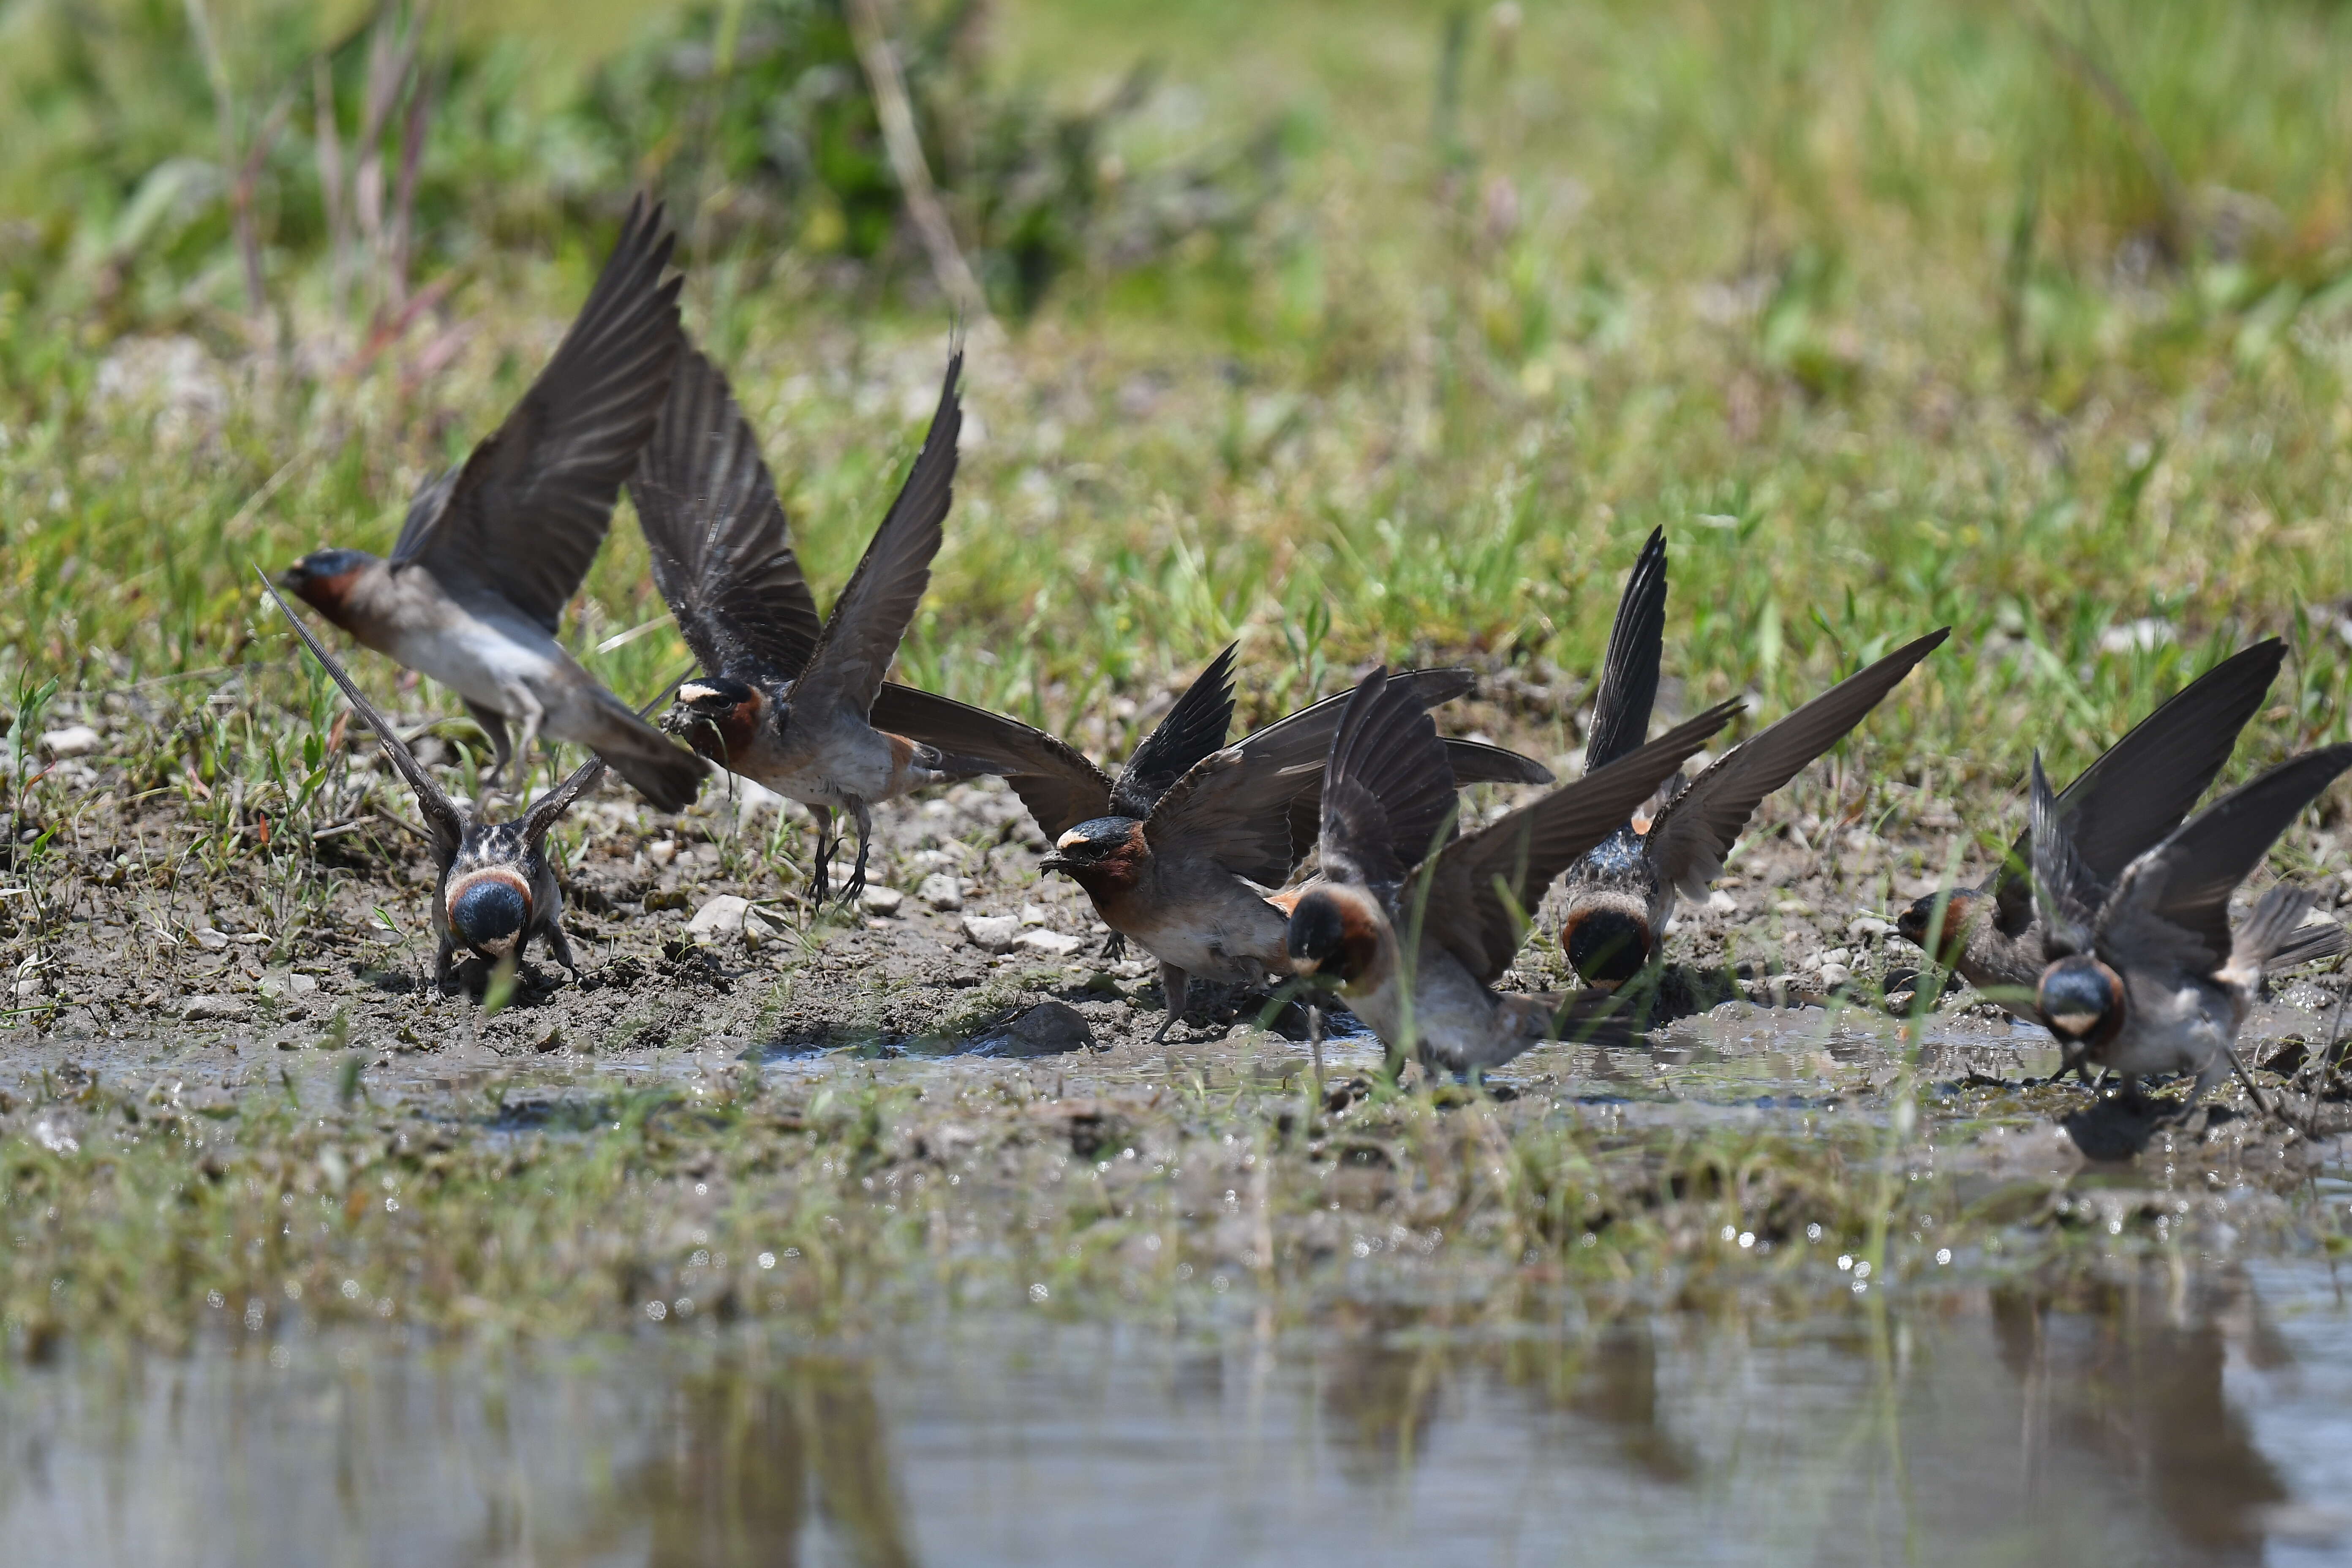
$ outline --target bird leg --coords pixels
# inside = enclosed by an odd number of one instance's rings
[[[434,984],[437,993],[446,995],[451,986],[453,962],[458,944],[453,935],[446,933],[441,937],[436,961]]]
[[[1105,962],[1117,961],[1125,957],[1127,940],[1124,932],[1113,930],[1102,945],[1099,956]]]
[[[818,805],[812,808],[817,829],[815,858],[811,878],[810,893],[813,904],[820,909],[830,895],[830,858],[833,846],[829,840],[834,811],[829,806]]]
[[[857,833],[857,851],[852,873],[841,898],[845,905],[854,902],[861,896],[866,888],[871,831],[870,811],[863,801],[854,801],[848,808],[855,822]]]
[[[1160,969],[1167,1016],[1152,1040],[1155,1045],[1162,1043],[1185,1010],[1189,984],[1187,972],[1163,961]]]
[[[580,980],[579,971],[566,935],[558,921],[550,921],[545,930],[547,944],[551,955],[557,963],[569,973],[575,984]]]

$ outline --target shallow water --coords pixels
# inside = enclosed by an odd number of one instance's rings
[[[593,1344],[438,1354],[355,1337],[214,1349],[185,1358],[93,1356],[18,1374],[0,1390],[0,1539],[16,1563],[2319,1563],[2352,1553],[2352,1310],[2325,1264],[2266,1264],[2198,1277],[2153,1269],[2124,1284],[2050,1300],[2021,1286],[1859,1300],[1814,1320],[1646,1315],[1492,1328],[1369,1306],[1309,1336],[1259,1335],[1247,1321],[1183,1333],[1010,1318],[947,1333],[794,1346],[697,1327]]]

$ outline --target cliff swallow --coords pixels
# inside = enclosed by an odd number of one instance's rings
[[[1186,1012],[1191,981],[1260,986],[1289,973],[1283,942],[1287,909],[1267,895],[1297,868],[1318,831],[1323,765],[1349,697],[1343,693],[1286,716],[1229,747],[1225,743],[1234,713],[1233,646],[1213,659],[1138,748],[1116,781],[1066,745],[1035,754],[1026,766],[1007,766],[1004,775],[1055,845],[1040,868],[1077,881],[1117,939],[1131,939],[1160,961],[1167,1015],[1160,1037]],[[1552,775],[1539,763],[1501,748],[1460,740],[1443,743],[1462,782],[1548,783]],[[1434,707],[1468,692],[1474,679],[1467,669],[1434,669],[1401,674],[1391,681],[1402,700]]]
[[[703,672],[682,684],[666,726],[718,765],[813,808],[819,830],[812,894],[820,903],[830,895],[831,823],[837,810],[855,821],[858,852],[843,898],[855,899],[866,885],[873,805],[923,788],[999,771],[997,763],[945,750],[924,734],[932,722],[993,742],[1000,750],[1038,734],[1025,726],[883,680],[925,590],[950,503],[960,425],[961,347],[951,354],[936,412],[907,480],[826,620],[822,621],[787,538],[787,523],[753,432],[719,370],[691,347],[684,352],[656,431],[630,482],[659,586]]]
[[[543,849],[547,834],[571,805],[595,783],[606,765],[601,758],[590,761],[541,795],[515,822],[489,823],[444,791],[264,574],[261,582],[299,637],[378,739],[384,754],[415,793],[439,871],[430,916],[438,942],[435,973],[436,987],[446,991],[460,945],[488,962],[522,959],[532,938],[542,938],[555,961],[577,980],[579,971],[560,922],[563,902],[561,886]]]
[[[1500,994],[1492,990],[1524,942],[1529,916],[1552,880],[1618,827],[1657,786],[1740,710],[1738,699],[1717,706],[1473,834],[1450,837],[1455,782],[1429,718],[1415,699],[1377,670],[1356,689],[1333,739],[1322,791],[1321,878],[1299,891],[1285,937],[1295,971],[1335,979],[1349,1008],[1374,1029],[1394,1056],[1416,1055],[1426,1068],[1462,1072],[1493,1067],[1557,1035],[1566,999],[1544,994]]]
[[[2154,1072],[2195,1075],[2183,1115],[2236,1063],[2232,1047],[2267,969],[2293,937],[2313,900],[2309,890],[2283,884],[2270,889],[2234,933],[2229,919],[2230,898],[2292,821],[2352,764],[2352,745],[2336,745],[2289,760],[2220,799],[2127,864],[2110,889],[2091,872],[2073,838],[2063,806],[2034,757],[2031,824],[2034,889],[2047,962],[2034,986],[2036,1014],[2060,1042],[2068,1068],[2090,1061],[2123,1074],[2126,1098],[2136,1096],[2138,1078]]]
[[[2243,727],[2261,706],[2288,651],[2275,637],[2259,642],[2221,661],[2158,707],[2054,797],[2078,863],[2101,886],[2111,886],[2130,862],[2174,829],[2224,768]],[[2044,968],[2043,938],[2032,886],[2032,835],[2030,827],[2016,838],[2001,866],[1978,886],[1917,899],[1895,919],[1896,934],[1927,952],[1935,931],[1933,956],[2021,1020],[2034,1021],[2031,996]],[[2268,963],[2273,973],[2343,950],[2342,928],[2315,923],[2299,930]]]
[[[1651,822],[1623,822],[1567,872],[1562,945],[1573,967],[1589,985],[1615,986],[1630,979],[1658,959],[1661,935],[1679,896],[1702,900],[1759,804],[1844,736],[1950,634],[1946,627],[1916,639],[1859,671],[1726,752],[1670,799]],[[1663,529],[1646,542],[1622,596],[1605,659],[1588,744],[1586,770],[1591,773],[1639,745],[1648,727],[1659,678],[1664,620],[1666,555]]]
[[[655,425],[679,345],[678,279],[661,280],[673,247],[659,207],[635,204],[611,258],[553,358],[503,424],[459,466],[431,479],[416,492],[389,560],[350,549],[321,549],[295,563],[281,582],[356,640],[454,689],[495,747],[494,779],[516,753],[506,726],[518,723],[524,766],[541,733],[592,748],[661,810],[680,810],[696,796],[705,766],[605,689],[556,639],[561,617],[606,534],[616,497]]]

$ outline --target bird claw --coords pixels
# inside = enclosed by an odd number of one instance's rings
[[[1128,941],[1124,932],[1113,931],[1103,943],[1098,956],[1105,962],[1117,961],[1125,958]]]

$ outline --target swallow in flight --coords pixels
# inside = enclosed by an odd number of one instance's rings
[[[573,742],[594,751],[659,809],[675,812],[693,801],[706,767],[631,709],[579,665],[556,637],[562,613],[604,539],[619,490],[655,426],[681,342],[677,279],[662,279],[673,247],[658,205],[634,204],[613,255],[552,359],[504,423],[459,466],[431,479],[415,495],[390,559],[335,547],[307,554],[284,574],[282,584],[358,641],[453,689],[490,740],[496,754],[489,778],[502,778],[516,752],[507,726],[517,725],[525,768],[538,736]]]

